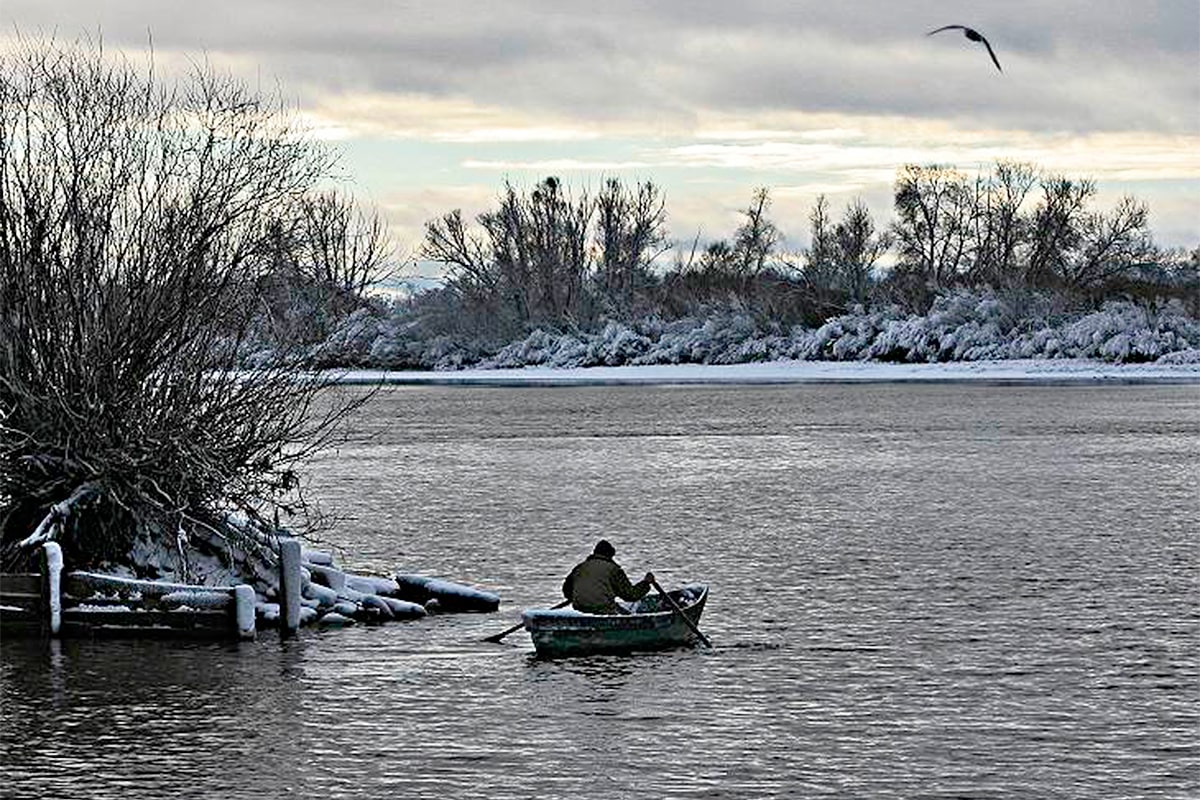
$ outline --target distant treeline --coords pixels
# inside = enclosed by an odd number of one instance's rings
[[[1000,161],[987,175],[970,176],[947,166],[905,166],[897,174],[894,195],[895,219],[880,226],[860,199],[835,214],[825,196],[818,197],[807,221],[810,246],[799,252],[785,251],[780,224],[772,219],[769,189],[756,189],[733,235],[701,247],[697,241],[682,247],[670,240],[664,192],[651,181],[629,186],[612,177],[595,193],[574,191],[552,176],[526,191],[506,182],[497,207],[467,221],[458,209],[428,222],[421,255],[445,266],[446,286],[411,299],[407,312],[431,334],[513,341],[537,328],[594,333],[612,320],[627,322],[652,317],[668,320],[739,311],[765,322],[813,327],[856,308],[890,307],[917,314],[928,313],[936,298],[960,289],[1049,294],[1083,311],[1117,298],[1153,305],[1177,298],[1196,316],[1200,251],[1163,250],[1152,242],[1146,204],[1127,196],[1110,209],[1094,209],[1095,182],[1047,173],[1030,164]]]

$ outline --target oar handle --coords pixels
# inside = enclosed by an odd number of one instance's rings
[[[499,642],[508,635],[525,627],[523,621],[498,634],[486,637],[484,641],[491,642]],[[560,609],[570,604],[571,600],[565,600],[552,607],[552,610]]]
[[[699,629],[695,622],[692,621],[678,604],[661,586],[656,580],[651,580],[651,584],[667,602],[680,616],[689,627],[708,648],[712,648],[712,643]]]

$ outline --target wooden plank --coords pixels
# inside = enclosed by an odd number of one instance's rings
[[[175,592],[200,591],[225,594],[233,597],[233,587],[212,587],[131,579],[78,571],[74,571],[63,575],[63,593],[76,597],[87,597],[95,593],[114,594],[129,596],[136,594],[145,597],[156,597]]]
[[[76,607],[63,610],[64,625],[67,621],[75,625],[85,625],[93,627],[120,627],[132,629],[130,633],[135,633],[137,629],[160,627],[179,629],[211,630],[224,632],[233,637],[237,637],[237,630],[231,623],[229,614],[224,611],[186,611],[86,610]]]
[[[0,634],[5,637],[12,636],[42,636],[44,628],[41,615],[27,611],[18,611],[4,608],[0,612]]]
[[[237,633],[229,626],[219,628],[207,627],[184,628],[161,625],[126,626],[120,625],[98,625],[75,621],[64,612],[61,636],[72,638],[105,638],[189,640],[216,641],[237,639]]]
[[[6,595],[10,593],[27,594],[41,594],[41,575],[34,573],[13,573],[11,574],[0,574],[0,595]]]
[[[136,606],[140,608],[139,604],[126,598],[112,597],[100,597],[78,598],[71,596],[64,596],[64,611],[70,609],[75,608],[82,604],[93,607],[120,607],[131,608]]]
[[[13,593],[4,593],[0,595],[0,606],[11,606],[34,613],[41,613],[43,609],[41,594]]]

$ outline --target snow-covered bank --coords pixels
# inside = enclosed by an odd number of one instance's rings
[[[648,384],[762,384],[902,382],[981,382],[1021,384],[1049,383],[1127,383],[1131,384],[1200,383],[1200,363],[1116,364],[1093,360],[1027,359],[1019,360],[905,364],[855,361],[849,362],[787,360],[723,365],[685,364],[573,368],[532,367],[509,369],[470,369],[450,371],[392,371],[356,370],[339,374],[340,382],[358,384],[431,384],[511,386],[544,386]]]

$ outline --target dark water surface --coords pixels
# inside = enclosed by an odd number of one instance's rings
[[[241,797],[494,798],[517,797],[1200,797],[1200,391],[1194,386],[1011,387],[877,384],[855,386],[502,388],[418,387],[385,389],[353,424],[362,438],[317,463],[310,492],[346,517],[328,537],[344,566],[388,572],[398,568],[473,582],[502,592],[502,612],[320,633],[282,644],[269,632],[250,645],[4,641],[0,663],[0,797]],[[561,576],[603,535],[634,576],[651,567],[667,586],[700,579],[713,587],[702,626],[717,646],[711,651],[538,662],[524,634],[496,646],[479,640],[517,621],[521,607],[556,603]]]

